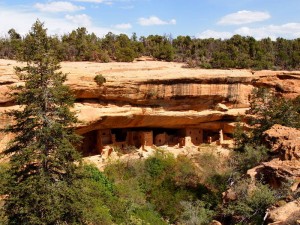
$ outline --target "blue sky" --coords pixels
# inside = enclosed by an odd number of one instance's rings
[[[103,36],[110,31],[117,34],[124,33],[130,36],[134,31],[139,36],[146,36],[150,34],[171,35],[175,37],[179,35],[189,35],[193,37],[206,38],[212,37],[217,38],[228,38],[235,34],[240,34],[246,36],[252,36],[258,39],[269,37],[273,39],[280,37],[291,39],[300,37],[300,0],[26,0],[0,0],[0,35],[5,35],[10,28],[14,28],[23,35],[27,33],[34,22],[37,18],[44,22],[50,34],[61,34],[68,33],[74,29],[83,26],[87,28],[90,33],[93,32],[99,36]]]

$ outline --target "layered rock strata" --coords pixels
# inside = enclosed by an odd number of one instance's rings
[[[75,109],[81,122],[77,130],[80,135],[95,131],[109,129],[127,129],[123,132],[142,130],[147,131],[152,130],[156,135],[166,133],[169,137],[180,130],[196,128],[203,132],[202,141],[214,140],[214,136],[223,137],[230,136],[234,129],[233,123],[237,116],[244,114],[249,105],[249,96],[254,87],[264,86],[272,88],[282,95],[288,97],[298,96],[300,92],[300,72],[273,71],[227,70],[210,70],[181,68],[183,64],[164,62],[143,61],[130,63],[109,63],[105,64],[88,62],[62,62],[62,71],[69,74],[66,84],[70,87],[76,98]],[[0,60],[0,119],[2,127],[10,121],[2,114],[11,107],[15,107],[13,99],[6,93],[10,92],[9,87],[23,84],[14,73],[14,67],[19,63],[9,60]],[[99,74],[103,75],[107,82],[100,86],[94,81],[94,77]],[[154,136],[152,141],[156,142]]]

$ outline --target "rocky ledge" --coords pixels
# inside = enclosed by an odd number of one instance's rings
[[[197,128],[214,132],[218,135],[220,130],[230,136],[234,129],[233,123],[238,115],[243,115],[249,106],[249,97],[253,88],[263,86],[273,88],[281,95],[292,98],[300,95],[300,72],[294,71],[262,71],[240,70],[211,70],[183,68],[183,64],[177,63],[146,61],[139,61],[131,63],[116,63],[62,62],[62,71],[68,74],[68,79],[66,83],[72,90],[76,98],[75,109],[81,122],[78,126],[78,133],[83,134],[96,130],[109,129],[144,129],[170,129]],[[7,95],[11,86],[24,85],[14,73],[14,66],[19,65],[16,61],[8,60],[0,60],[0,122],[2,127],[11,122],[3,113],[11,108],[15,107],[13,99]],[[94,76],[102,74],[106,79],[106,83],[99,85],[94,81]],[[7,140],[2,134],[1,140]]]

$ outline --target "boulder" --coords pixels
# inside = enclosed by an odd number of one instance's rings
[[[218,222],[220,221],[213,220],[209,225],[222,225],[222,223]]]
[[[222,111],[223,112],[228,111],[228,108],[225,104],[219,103],[215,106],[215,110]]]
[[[298,129],[282,126],[277,124],[273,126],[272,127],[272,128],[264,132],[264,139],[266,143],[271,149],[273,153],[275,153],[279,154],[279,158],[282,160],[294,160],[292,159],[299,160],[300,158],[300,130]]]
[[[273,188],[278,188],[282,187],[283,183],[289,182],[290,183],[292,182],[291,190],[296,192],[300,185],[300,162],[299,158],[300,154],[300,130],[293,128],[283,126],[279,125],[275,125],[268,130],[264,132],[263,137],[266,143],[270,148],[274,155],[279,157],[274,158],[268,162],[263,162],[258,166],[251,169],[246,172],[250,177],[252,181],[262,179],[267,183]]]
[[[292,191],[296,191],[298,189],[300,182],[300,161],[296,160],[289,160],[283,161],[277,158],[268,162],[264,162],[260,164],[260,165],[249,170],[248,170],[247,174],[251,177],[252,180],[262,180],[262,179],[273,188],[277,189],[278,188],[282,187],[283,183],[288,182],[292,182],[292,188],[291,186]]]
[[[297,221],[299,220],[300,216],[300,199],[297,199],[297,200],[287,203],[284,205],[274,209],[269,210],[267,220],[269,225],[271,224],[275,225],[276,224],[298,224]]]

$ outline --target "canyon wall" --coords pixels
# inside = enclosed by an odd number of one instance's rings
[[[129,63],[116,63],[62,62],[62,71],[68,74],[68,80],[66,84],[70,87],[76,98],[75,109],[80,121],[77,128],[78,134],[84,134],[95,130],[121,128],[154,128],[179,129],[191,127],[214,131],[222,130],[224,133],[231,134],[234,129],[233,123],[239,115],[243,115],[249,106],[249,97],[253,88],[263,86],[272,88],[277,91],[280,95],[291,98],[298,96],[300,92],[300,71],[261,71],[239,70],[211,70],[182,68],[183,64],[166,62],[144,61]],[[19,63],[9,60],[0,60],[0,127],[13,122],[3,114],[11,108],[17,108],[13,100],[7,93],[11,92],[9,86],[24,85],[14,73],[14,67]],[[106,83],[100,86],[94,81],[94,77],[100,74],[106,78]],[[3,133],[0,138],[0,149],[6,139]]]

